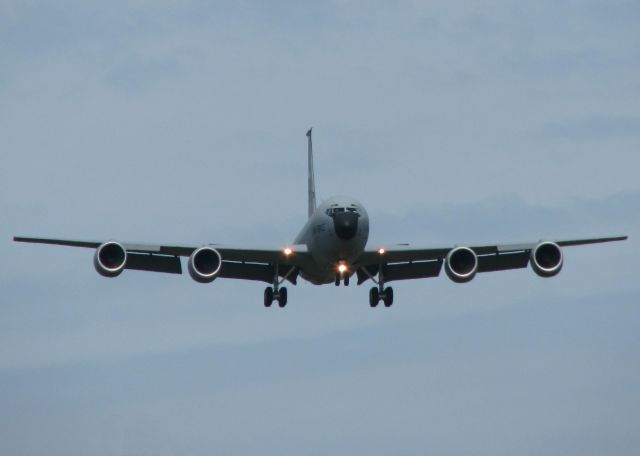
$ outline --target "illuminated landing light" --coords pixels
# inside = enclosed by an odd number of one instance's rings
[[[386,252],[387,251],[383,248],[380,248],[378,251],[378,252],[380,255],[384,255]]]
[[[347,268],[348,267],[344,264],[339,264],[338,266],[338,270],[341,274],[345,272],[346,272]]]
[[[291,255],[293,252],[294,251],[290,248],[288,247],[284,249],[284,254],[287,256]]]

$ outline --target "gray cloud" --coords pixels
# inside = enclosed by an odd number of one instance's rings
[[[605,140],[611,138],[637,138],[640,134],[640,118],[619,116],[619,117],[596,116],[571,122],[566,122],[548,123],[541,128],[540,134],[543,138],[554,140],[560,139],[569,140]]]
[[[639,233],[638,134],[638,7],[635,2],[568,1],[527,4],[503,0],[480,6],[447,2],[207,2],[111,2],[105,6],[80,3],[3,2],[0,6],[0,238],[0,430],[0,449],[7,454],[82,454],[105,451],[116,454],[330,452],[481,454],[633,454],[638,442],[632,426],[638,421],[637,257]],[[90,251],[10,243],[13,234],[200,244],[207,242],[289,242],[305,220],[305,130],[314,125],[319,194],[350,193],[366,204],[372,220],[372,242],[410,242],[429,245],[616,234],[632,235],[626,243],[568,249],[563,274],[545,281],[524,270],[482,275],[465,287],[444,279],[398,283],[394,308],[371,312],[366,303],[366,287],[314,287],[305,283],[290,290],[291,303],[284,313],[261,308],[262,285],[222,280],[203,287],[187,278],[130,272],[115,280],[104,280],[92,271]]]
[[[58,438],[74,429],[81,436],[74,440],[82,449],[169,454],[185,447],[200,455],[214,450],[248,452],[260,449],[270,453],[314,448],[339,452],[364,451],[379,455],[391,451],[411,453],[416,447],[451,454],[470,451],[540,453],[558,454],[580,448],[587,454],[597,454],[604,448],[614,448],[622,453],[632,452],[638,441],[632,430],[638,398],[633,385],[639,374],[634,362],[636,355],[638,314],[635,308],[636,295],[608,294],[609,305],[603,305],[603,296],[565,302],[528,300],[515,307],[478,315],[406,321],[388,320],[375,328],[337,332],[328,337],[255,344],[234,348],[209,348],[108,363],[91,363],[64,368],[17,371],[3,376],[4,408],[13,418],[4,422],[5,429],[22,436],[27,428],[35,428],[40,441],[56,448],[63,443]],[[285,425],[288,437],[275,437]],[[26,449],[11,442],[7,449]],[[385,425],[370,433],[382,421]]]

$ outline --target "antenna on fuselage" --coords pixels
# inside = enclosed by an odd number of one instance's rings
[[[306,135],[308,138],[308,216],[311,217],[315,211],[316,207],[316,199],[315,184],[313,162],[312,139],[312,127],[307,131]]]

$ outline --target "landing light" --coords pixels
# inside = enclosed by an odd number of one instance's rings
[[[288,247],[284,249],[284,254],[287,256],[291,255],[293,252],[294,251],[290,248]]]
[[[338,270],[340,273],[344,273],[347,269],[347,266],[344,264],[339,264],[338,266]]]
[[[386,252],[387,251],[383,248],[380,248],[378,251],[378,252],[380,255],[384,255]]]

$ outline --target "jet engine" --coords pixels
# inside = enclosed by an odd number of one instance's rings
[[[221,269],[222,263],[222,258],[219,252],[213,248],[206,245],[195,250],[191,255],[188,262],[188,269],[189,273],[194,280],[201,283],[210,283],[217,277]]]
[[[124,270],[127,259],[127,253],[125,248],[117,242],[113,241],[109,241],[100,245],[96,250],[94,257],[94,266],[97,272],[105,277],[116,277]]]
[[[448,252],[445,261],[445,269],[446,273],[451,280],[457,283],[466,283],[473,279],[478,269],[478,260],[477,256],[473,250],[467,247],[457,247]]]
[[[542,277],[552,277],[559,273],[563,265],[563,254],[561,248],[556,243],[546,241],[538,244],[532,249],[531,254],[530,261],[532,268],[536,274]]]

